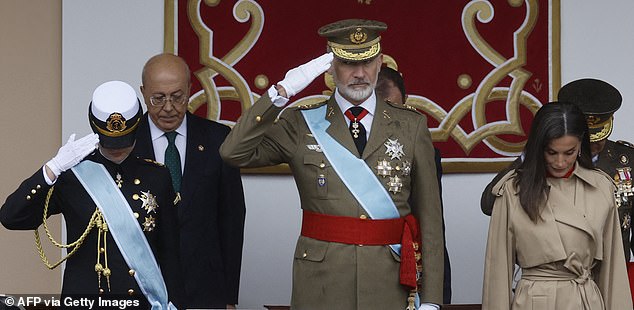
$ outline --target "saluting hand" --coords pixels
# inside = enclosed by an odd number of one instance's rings
[[[333,53],[331,52],[325,54],[306,63],[290,70],[286,73],[285,78],[276,85],[283,87],[283,90],[278,89],[278,91],[283,97],[290,98],[305,88],[317,77],[330,68],[333,57]],[[284,90],[286,94],[284,97]]]
[[[60,148],[56,156],[46,163],[47,168],[54,174],[55,178],[51,178],[54,180],[63,172],[78,164],[82,159],[93,152],[97,146],[99,139],[98,135],[94,133],[89,134],[76,141],[74,132],[68,139],[67,143]]]

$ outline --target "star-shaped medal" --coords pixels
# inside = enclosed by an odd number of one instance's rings
[[[386,148],[386,150],[385,154],[389,155],[391,160],[397,159],[400,160],[402,156],[404,156],[405,155],[403,151],[403,145],[398,142],[398,139],[389,139],[383,144]]]
[[[147,217],[145,217],[145,221],[143,224],[143,231],[152,231],[155,227],[155,218],[150,215]]]
[[[153,194],[151,194],[149,190],[147,192],[141,191],[141,194],[140,199],[141,199],[143,203],[141,207],[146,210],[147,213],[154,212],[156,213],[156,209],[159,207],[157,203],[156,198]]]

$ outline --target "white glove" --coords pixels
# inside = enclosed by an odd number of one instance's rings
[[[287,72],[284,79],[277,84],[284,88],[288,99],[301,91],[305,88],[317,77],[330,68],[333,57],[333,53],[331,52],[325,54],[306,63],[290,70]]]
[[[98,135],[94,133],[89,134],[82,138],[75,141],[75,134],[73,133],[69,138],[66,144],[60,148],[56,156],[46,163],[46,164],[55,175],[57,177],[63,172],[76,165],[85,157],[94,151],[99,141]]]

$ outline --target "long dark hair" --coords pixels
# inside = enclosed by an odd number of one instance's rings
[[[548,193],[546,181],[546,165],[544,155],[545,149],[552,140],[568,135],[577,137],[581,142],[581,152],[576,162],[583,167],[593,169],[590,150],[589,132],[584,114],[576,105],[566,102],[550,102],[539,109],[534,118],[524,151],[524,160],[518,168],[514,184],[519,191],[520,204],[532,221],[536,222],[541,219],[540,214],[546,200]]]

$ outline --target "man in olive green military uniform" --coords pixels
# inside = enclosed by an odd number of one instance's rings
[[[631,173],[634,157],[634,149],[630,143],[623,141],[614,141],[607,139],[612,132],[613,126],[614,114],[621,105],[622,98],[618,90],[611,85],[601,80],[586,78],[571,82],[563,86],[558,93],[558,100],[574,103],[579,106],[585,115],[589,127],[592,157],[593,162],[595,166],[612,177],[617,185],[616,199],[619,210],[625,255],[626,261],[630,261],[631,253],[631,242],[630,231],[633,199]],[[481,206],[483,213],[490,216],[496,196],[491,190],[498,180],[510,170],[515,168],[522,160],[518,159],[506,169],[498,174],[486,188],[482,195]]]
[[[297,243],[293,268],[293,287],[291,305],[293,309],[423,309],[439,309],[443,294],[443,250],[442,219],[431,135],[423,115],[402,105],[391,104],[375,95],[374,90],[382,61],[381,46],[379,33],[388,27],[382,22],[364,20],[344,20],[321,27],[317,33],[328,39],[328,53],[287,72],[285,78],[270,89],[240,118],[220,149],[221,156],[230,164],[242,167],[255,167],[288,163],[295,178],[303,210],[302,231]],[[308,107],[287,109],[280,115],[288,99],[302,90],[327,70],[334,78],[336,89],[327,101]]]

